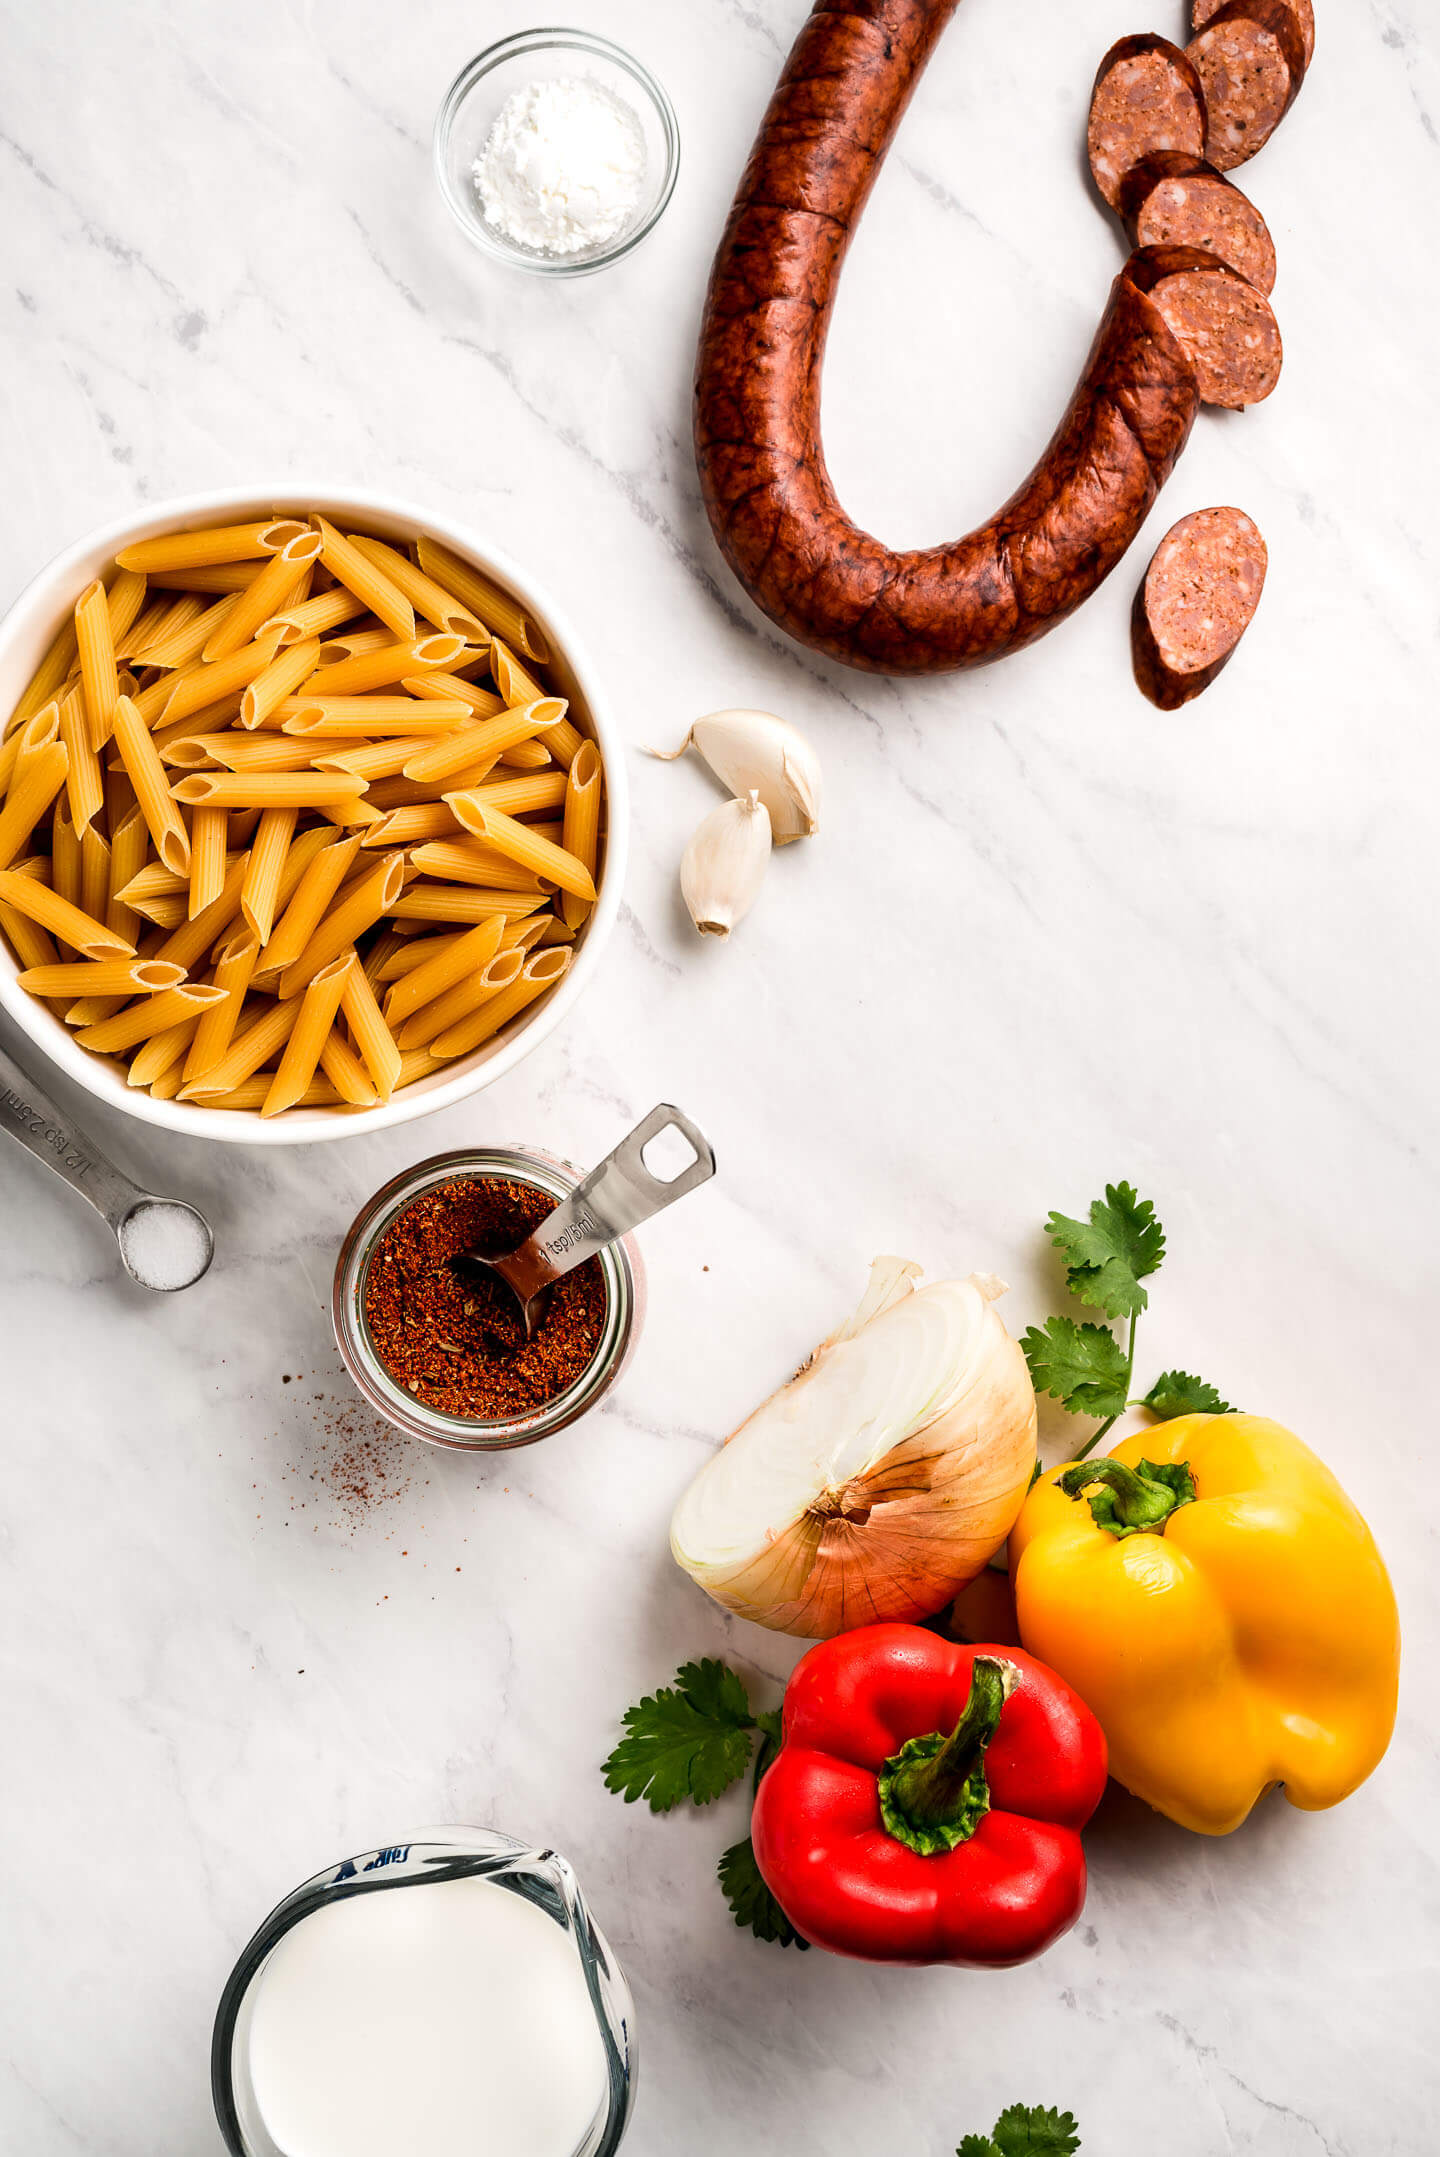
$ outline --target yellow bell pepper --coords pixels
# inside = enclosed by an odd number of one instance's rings
[[[1324,1464],[1291,1432],[1260,1416],[1179,1417],[1119,1443],[1110,1456],[1049,1471],[1033,1486],[1009,1542],[1022,1644],[1066,1679],[1096,1714],[1108,1740],[1111,1772],[1126,1788],[1178,1823],[1201,1833],[1228,1834],[1276,1782],[1295,1806],[1314,1811],[1339,1803],[1370,1774],[1386,1750],[1393,1729],[1399,1665],[1398,1616],[1388,1575],[1366,1523]]]

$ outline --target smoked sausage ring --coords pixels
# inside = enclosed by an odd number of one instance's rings
[[[744,173],[714,264],[705,307],[695,382],[695,438],[704,498],[721,550],[751,597],[772,620],[802,643],[854,667],[887,674],[935,674],[993,661],[1025,646],[1076,610],[1128,549],[1184,445],[1202,399],[1202,366],[1163,313],[1165,276],[1183,271],[1192,316],[1196,292],[1240,290],[1274,328],[1267,303],[1214,257],[1192,249],[1139,248],[1116,278],[1080,383],[1043,457],[1015,494],[986,524],[950,545],[895,552],[855,525],[841,507],[825,466],[820,433],[820,384],[826,338],[842,260],[892,137],[957,0],[817,0],[785,67]],[[1226,284],[1194,274],[1222,270]]]

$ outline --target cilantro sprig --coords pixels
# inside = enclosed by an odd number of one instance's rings
[[[968,2135],[959,2146],[955,2157],[1072,2157],[1081,2145],[1074,2116],[1050,2108],[1013,2105],[1003,2111],[990,2136]]]
[[[1166,1252],[1165,1234],[1150,1200],[1141,1200],[1133,1187],[1123,1182],[1106,1186],[1103,1199],[1092,1202],[1085,1220],[1052,1211],[1046,1222],[1046,1234],[1064,1261],[1066,1288],[1077,1301],[1111,1321],[1127,1323],[1123,1342],[1110,1325],[1058,1315],[1024,1333],[1021,1344],[1036,1389],[1058,1400],[1070,1412],[1103,1419],[1075,1457],[1085,1459],[1130,1405],[1143,1405],[1158,1421],[1196,1412],[1219,1414],[1234,1412],[1210,1383],[1180,1370],[1164,1371],[1138,1403],[1131,1399],[1138,1318],[1150,1303],[1145,1281],[1159,1270]]]
[[[643,1797],[654,1813],[665,1813],[687,1800],[698,1807],[712,1803],[744,1775],[755,1751],[752,1796],[781,1742],[781,1719],[777,1710],[753,1711],[743,1681],[728,1665],[710,1658],[681,1665],[672,1684],[642,1698],[623,1714],[623,1735],[604,1763],[605,1786],[631,1803]],[[760,1940],[806,1949],[809,1944],[796,1932],[761,1876],[749,1836],[723,1853],[716,1872],[738,1927],[752,1930]]]

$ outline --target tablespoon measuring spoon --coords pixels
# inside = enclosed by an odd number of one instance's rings
[[[493,1257],[474,1251],[458,1253],[449,1261],[456,1272],[499,1279],[516,1299],[527,1339],[533,1335],[547,1289],[557,1280],[715,1175],[715,1152],[699,1130],[678,1108],[661,1103],[510,1253]],[[678,1129],[696,1157],[670,1181],[661,1180],[645,1166],[644,1149],[666,1129]]]
[[[192,1205],[143,1190],[120,1172],[85,1131],[62,1111],[4,1050],[0,1048],[0,1127],[66,1182],[100,1214],[114,1234],[125,1269],[140,1286],[160,1292],[186,1288],[204,1275],[213,1257],[213,1237],[207,1221]]]

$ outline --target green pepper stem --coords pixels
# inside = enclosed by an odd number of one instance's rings
[[[1135,1533],[1159,1533],[1172,1512],[1195,1498],[1194,1484],[1187,1463],[1167,1464],[1158,1469],[1151,1462],[1143,1460],[1138,1471],[1112,1456],[1072,1466],[1059,1478],[1059,1487],[1069,1498],[1078,1499],[1095,1484],[1105,1487],[1091,1495],[1091,1511],[1097,1525],[1120,1537]]]
[[[975,1657],[967,1703],[957,1725],[947,1738],[940,1732],[911,1740],[887,1763],[881,1779],[882,1818],[890,1833],[923,1854],[934,1854],[968,1839],[990,1804],[983,1760],[1005,1704],[1020,1677],[1015,1664],[993,1656]]]

